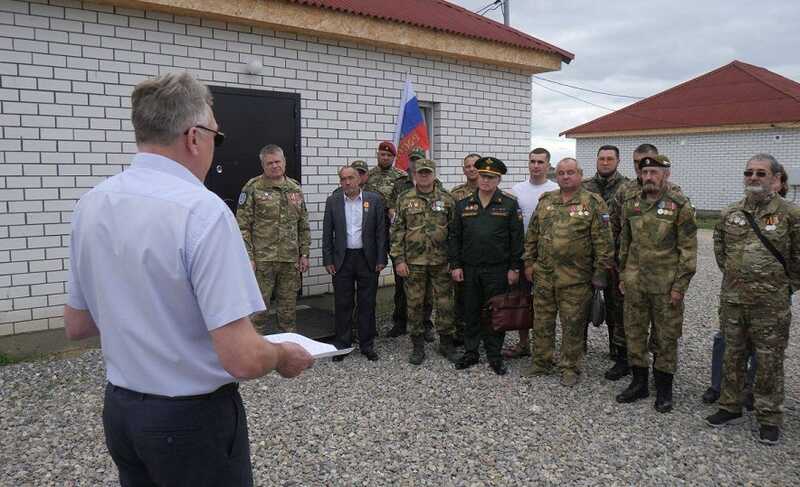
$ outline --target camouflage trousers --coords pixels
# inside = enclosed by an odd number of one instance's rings
[[[277,319],[277,327],[282,332],[294,332],[296,327],[296,302],[297,294],[300,284],[300,276],[294,262],[257,262],[255,273],[263,299],[268,308],[274,290],[276,303]],[[258,326],[265,327],[267,320],[267,313],[263,312],[255,316],[254,320]]]
[[[561,327],[562,336],[559,366],[562,370],[579,373],[584,353],[584,327],[587,321],[593,290],[589,283],[557,288],[534,278],[533,297],[534,316],[532,334],[532,352],[534,365],[541,369],[548,369],[554,365],[556,318],[558,314]]]
[[[747,359],[749,350],[753,350],[758,364],[753,387],[754,405],[757,421],[761,424],[781,426],[783,418],[784,384],[784,365],[785,351],[788,343],[791,318],[791,312],[789,306],[749,305],[722,303],[720,309],[720,322],[725,341],[725,346],[722,385],[719,403],[721,409],[736,413],[741,412],[741,402],[745,379]]]
[[[652,351],[654,358],[654,369],[673,375],[677,370],[678,350],[678,340],[682,334],[684,303],[680,303],[676,306],[671,305],[670,293],[656,294],[643,293],[633,289],[626,288],[626,292],[624,300],[624,326],[627,345],[628,359],[631,366],[647,368],[650,364],[648,352]]]
[[[427,318],[426,313],[426,301],[430,300],[436,311],[435,328],[440,335],[453,335],[455,331],[454,316],[453,291],[452,281],[448,264],[434,265],[420,265],[408,264],[409,274],[404,280],[404,284],[407,303],[407,317],[410,336],[422,335],[424,331],[423,321]]]

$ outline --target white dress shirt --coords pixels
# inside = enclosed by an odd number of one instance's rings
[[[205,394],[234,380],[223,368],[213,347],[209,331],[265,308],[236,220],[223,201],[207,189],[188,169],[174,161],[156,154],[138,153],[130,168],[100,184],[81,198],[73,214],[70,253],[71,260],[67,305],[77,309],[88,310],[99,328],[108,379],[112,384],[140,392],[170,396]]]
[[[360,190],[358,195],[353,198],[348,197],[343,191],[345,206],[345,214],[347,230],[347,249],[363,249],[362,232],[363,208],[363,202],[362,193]]]

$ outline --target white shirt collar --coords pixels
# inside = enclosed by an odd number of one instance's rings
[[[349,198],[346,193],[342,190],[343,195],[346,202],[349,201],[354,202],[361,201],[362,199],[363,192],[361,189],[358,194],[355,198]]]
[[[169,174],[184,180],[192,184],[201,186],[204,184],[199,179],[184,166],[177,162],[164,156],[156,154],[143,152],[139,152],[134,157],[130,167],[143,168],[153,170]]]

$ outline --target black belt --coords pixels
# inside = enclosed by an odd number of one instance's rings
[[[348,249],[350,248],[346,249],[346,253],[363,253],[363,248],[355,249]]]
[[[142,393],[117,386],[109,382],[108,385],[113,392],[119,392],[136,398],[142,400],[150,400],[154,399],[158,400],[175,401],[207,400],[217,397],[229,395],[235,393],[240,385],[236,382],[229,383],[222,386],[212,392],[205,394],[186,396],[166,396]]]

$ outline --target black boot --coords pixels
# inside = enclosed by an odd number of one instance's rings
[[[407,326],[405,321],[397,321],[391,329],[387,333],[387,337],[393,338],[398,337],[407,333]]]
[[[414,365],[418,365],[422,364],[425,359],[425,343],[423,335],[416,335],[411,337],[413,349],[409,357],[409,363]]]
[[[423,324],[424,328],[424,333],[423,335],[426,342],[431,343],[435,341],[434,326],[432,320],[425,320]]]
[[[458,360],[455,364],[455,368],[460,370],[469,368],[479,363],[479,355],[475,352],[465,352]]]
[[[654,370],[654,379],[656,390],[656,400],[653,407],[660,413],[667,413],[673,409],[672,392],[673,378],[673,374],[666,373],[658,370]]]
[[[454,363],[458,361],[459,356],[455,348],[453,341],[453,336],[449,335],[440,335],[439,341],[439,346],[438,350],[440,354],[447,358],[449,361]]]
[[[632,367],[633,378],[630,384],[623,392],[616,396],[616,401],[620,403],[632,403],[639,399],[647,398],[649,394],[648,380],[649,376],[649,367]]]
[[[630,369],[627,358],[627,350],[621,347],[616,349],[617,355],[615,360],[615,364],[612,368],[605,372],[604,376],[607,380],[616,381],[630,374]]]

